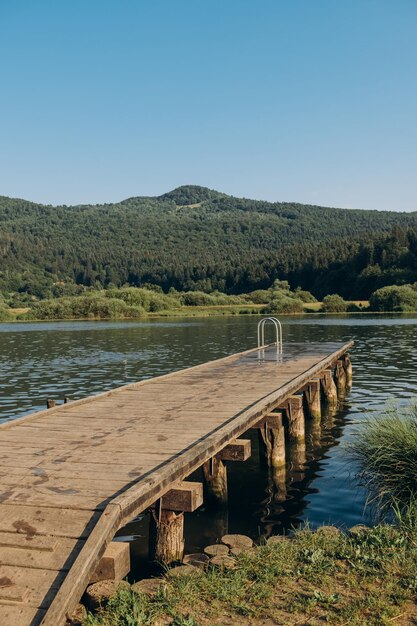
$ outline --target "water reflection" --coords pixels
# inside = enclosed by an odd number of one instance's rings
[[[222,509],[204,508],[186,517],[187,550],[197,551],[226,532],[241,532],[255,537],[287,531],[307,519],[314,526],[327,522],[349,526],[366,520],[363,511],[365,494],[354,484],[354,465],[347,466],[342,444],[351,437],[355,421],[366,418],[368,412],[380,412],[389,399],[405,405],[415,394],[417,321],[415,317],[364,316],[332,317],[316,316],[284,319],[284,342],[345,341],[356,340],[352,355],[354,374],[354,385],[339,411],[307,424],[306,445],[288,450],[286,470],[272,472],[259,461],[257,432],[250,431],[253,453],[248,462],[229,464],[229,505]],[[0,324],[0,420],[9,419],[44,407],[46,398],[81,397],[134,381],[162,374],[256,346],[257,317],[240,317],[122,323],[90,322],[23,324]],[[147,521],[145,515],[122,532],[134,539],[138,561],[146,555]]]

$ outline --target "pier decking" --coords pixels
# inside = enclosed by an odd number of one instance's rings
[[[122,387],[106,393],[60,406],[0,425],[0,625],[11,626],[60,626],[79,600],[104,550],[119,528],[156,501],[173,487],[313,379],[319,378],[347,352],[351,344],[318,343],[314,344],[286,344],[282,360],[277,359],[275,347],[252,350],[170,374]]]

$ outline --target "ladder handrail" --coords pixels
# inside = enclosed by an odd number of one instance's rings
[[[277,353],[282,354],[283,349],[282,334],[282,326],[280,322],[277,318],[273,317],[266,317],[261,320],[258,324],[257,332],[258,338],[258,348],[264,347],[265,343],[265,323],[270,322],[274,325],[276,332],[276,339]]]

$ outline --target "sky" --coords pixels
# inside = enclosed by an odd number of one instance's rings
[[[144,0],[0,0],[0,194],[51,204],[108,203],[139,195],[159,195],[183,184],[199,184],[241,197],[357,208],[417,210],[417,0]]]

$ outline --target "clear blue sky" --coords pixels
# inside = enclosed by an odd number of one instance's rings
[[[417,0],[0,0],[0,60],[1,82],[0,115],[0,194],[56,204],[110,202],[136,195],[157,195],[183,184],[199,184],[239,196],[273,200],[287,200],[346,207],[417,210]]]

